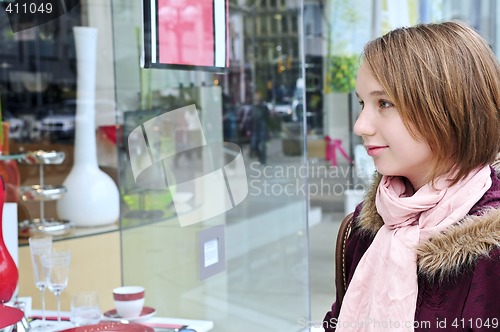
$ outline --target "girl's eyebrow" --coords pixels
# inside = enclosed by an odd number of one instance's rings
[[[370,95],[373,96],[387,96],[387,95],[384,91],[378,90],[377,90],[370,92]]]
[[[374,90],[369,93],[370,96],[382,96],[387,97],[387,95],[384,91],[380,90]],[[360,98],[359,94],[356,91],[355,93],[358,98]]]

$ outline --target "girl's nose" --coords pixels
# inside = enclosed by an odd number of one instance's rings
[[[374,134],[374,130],[373,127],[372,122],[370,118],[368,110],[364,109],[363,109],[357,119],[354,125],[354,133],[359,136],[369,136]]]

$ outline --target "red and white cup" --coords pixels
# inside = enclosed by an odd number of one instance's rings
[[[124,286],[113,289],[113,297],[116,311],[118,315],[122,318],[135,318],[140,317],[142,311],[144,306],[145,298],[145,291],[144,287],[140,286]]]

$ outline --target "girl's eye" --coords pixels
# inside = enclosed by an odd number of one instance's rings
[[[364,102],[362,100],[358,100],[358,102],[361,107],[362,110],[364,106]]]
[[[394,106],[391,102],[383,100],[382,100],[378,103],[380,104],[380,108],[389,108]]]

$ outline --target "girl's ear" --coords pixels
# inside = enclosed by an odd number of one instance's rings
[[[497,155],[495,160],[492,165],[493,167],[497,172],[498,173],[500,173],[500,151]]]

